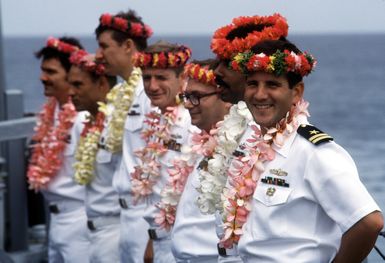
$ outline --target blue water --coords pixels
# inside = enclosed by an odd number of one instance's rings
[[[302,49],[311,53],[317,58],[318,64],[315,72],[305,79],[305,97],[310,103],[311,122],[321,129],[334,137],[335,141],[347,149],[355,160],[362,180],[384,212],[385,210],[385,64],[385,35],[294,35],[289,38]],[[39,81],[39,61],[33,57],[33,52],[39,49],[45,42],[45,38],[5,38],[4,46],[6,83],[8,89],[19,89],[24,91],[25,112],[36,112],[44,99],[42,92],[42,86]],[[163,37],[172,42],[182,43],[191,47],[193,51],[193,58],[198,59],[213,57],[209,49],[210,37],[205,36],[187,37]],[[93,38],[80,38],[87,49],[91,52],[95,51],[96,43]],[[376,263],[383,262],[374,250],[369,257],[369,263]],[[378,247],[385,253],[385,238],[381,238],[377,242]],[[151,42],[155,41],[160,38],[154,38]]]

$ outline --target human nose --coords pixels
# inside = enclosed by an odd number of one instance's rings
[[[225,66],[223,62],[221,62],[215,69],[214,71],[214,75],[222,77],[223,75],[223,70]]]
[[[95,60],[97,61],[101,61],[103,59],[103,55],[102,50],[101,48],[98,48],[95,53]]]
[[[40,80],[43,81],[43,82],[48,80],[48,74],[46,74],[43,70],[40,74]]]
[[[267,98],[268,96],[267,90],[265,86],[260,84],[256,89],[255,93],[254,94],[254,98],[257,100],[263,100]]]

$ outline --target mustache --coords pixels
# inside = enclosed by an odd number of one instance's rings
[[[229,89],[231,87],[221,78],[223,77],[217,76],[216,76],[215,80],[217,84],[218,85],[223,88]]]

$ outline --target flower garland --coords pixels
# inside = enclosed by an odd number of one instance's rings
[[[158,214],[155,217],[155,222],[163,228],[169,231],[174,224],[175,220],[177,206],[181,197],[189,175],[194,170],[196,161],[198,157],[203,155],[206,159],[212,156],[214,149],[216,146],[216,140],[214,136],[217,130],[213,128],[208,135],[205,131],[199,132],[193,132],[191,145],[182,148],[182,156],[178,157],[173,160],[173,168],[169,169],[168,168],[169,178],[168,182],[161,192],[161,201],[157,206],[160,210]]]
[[[124,124],[129,110],[133,102],[135,94],[134,93],[142,74],[140,68],[134,68],[129,79],[120,85],[115,86],[107,95],[106,99],[108,104],[100,104],[99,110],[104,112],[107,118],[110,120],[108,124],[107,131],[106,142],[105,142],[107,150],[113,153],[121,151],[122,147],[122,143],[124,130]],[[113,105],[112,110],[105,105]]]
[[[296,54],[287,50],[282,51],[278,50],[273,54],[269,56],[263,53],[256,54],[250,51],[245,52],[237,54],[230,63],[230,68],[237,71],[244,73],[259,71],[263,71],[274,74],[279,76],[287,73],[292,72],[304,76],[309,75],[316,64],[316,61],[312,55],[305,53]]]
[[[185,75],[190,78],[207,85],[216,86],[214,71],[212,70],[207,69],[206,67],[202,67],[202,66],[198,64],[191,63],[186,65],[184,71],[184,75]]]
[[[233,19],[231,24],[218,29],[214,34],[211,43],[211,50],[222,59],[231,59],[235,54],[249,50],[257,43],[264,40],[276,40],[282,37],[286,37],[288,33],[288,25],[286,19],[278,13],[270,16],[264,16],[238,17]],[[228,38],[229,34],[235,30],[241,28],[246,28],[249,26],[264,26],[261,31],[256,30],[249,33],[244,38],[236,37],[230,40]]]
[[[84,126],[75,156],[77,162],[73,166],[75,170],[74,178],[77,183],[81,185],[85,185],[90,183],[94,176],[94,166],[98,149],[99,149],[98,145],[102,131],[103,131],[104,127],[105,114],[99,111],[96,116],[94,120],[92,116],[90,116]]]
[[[127,33],[131,36],[140,38],[144,38],[146,39],[150,37],[153,33],[152,29],[149,26],[139,22],[131,22],[124,18],[118,16],[114,16],[108,13],[107,13],[100,15],[99,22],[100,20],[100,25],[104,26],[109,27],[122,32]]]
[[[105,67],[101,64],[96,63],[95,60],[95,55],[91,54],[90,54],[84,50],[79,50],[77,51],[72,53],[70,57],[70,60],[71,64],[75,65],[89,72],[94,73],[97,75],[103,75],[105,72]]]
[[[183,66],[191,56],[191,49],[185,46],[181,45],[176,51],[168,52],[140,52],[135,54],[134,61],[135,66],[142,68],[152,67],[157,68],[174,68]]]
[[[49,37],[47,40],[46,45],[46,47],[53,48],[59,51],[60,52],[70,54],[80,49],[78,47],[62,41],[58,39],[53,37]]]
[[[307,110],[309,103],[303,100],[298,102],[276,126],[268,130],[264,136],[258,127],[252,126],[254,133],[251,139],[246,142],[250,143],[246,147],[249,156],[239,157],[232,162],[232,168],[229,172],[228,186],[224,188],[222,197],[224,210],[223,216],[224,224],[224,235],[220,241],[221,246],[228,248],[232,248],[234,244],[237,244],[240,238],[243,233],[242,228],[246,221],[249,213],[252,207],[252,197],[256,188],[260,176],[264,171],[264,163],[271,161],[275,158],[275,153],[273,146],[280,148],[284,145],[285,141],[292,133],[296,131],[299,125],[299,120],[300,116],[310,116]]]
[[[134,170],[131,174],[131,178],[133,199],[133,203],[135,204],[152,194],[154,185],[156,184],[160,176],[160,164],[159,159],[168,149],[165,143],[171,140],[171,128],[175,123],[179,116],[179,106],[175,107],[168,107],[166,112],[163,114],[153,111],[146,115],[146,120],[144,121],[148,126],[148,128],[143,130],[141,134],[142,139],[146,142],[146,146],[136,151],[135,154],[140,160],[141,164],[134,167]],[[162,115],[164,119],[161,119]],[[164,123],[160,122],[164,121]]]
[[[233,156],[233,153],[239,145],[239,140],[245,131],[249,122],[252,120],[252,116],[245,103],[242,101],[235,106],[231,107],[229,114],[225,116],[224,121],[218,124],[217,145],[215,148],[212,158],[208,162],[208,167],[207,171],[202,168],[199,172],[199,176],[200,186],[196,189],[200,194],[197,200],[197,204],[200,210],[204,214],[212,214],[217,210],[222,211],[223,207],[221,203],[221,194],[227,180],[227,169]]]
[[[62,153],[66,147],[70,131],[77,113],[74,106],[71,101],[63,105],[61,110],[58,115],[58,125],[54,126],[54,118],[57,101],[53,98],[49,98],[43,109],[39,114],[39,118],[35,130],[36,132],[32,139],[37,142],[33,147],[33,151],[27,173],[30,189],[39,190],[45,188],[52,178],[56,175],[62,164]]]

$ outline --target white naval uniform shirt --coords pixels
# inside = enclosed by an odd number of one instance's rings
[[[86,213],[88,218],[93,218],[101,216],[120,216],[120,209],[118,196],[112,185],[113,174],[121,162],[121,153],[111,153],[105,149],[105,141],[107,130],[108,120],[105,120],[103,132],[100,137],[99,146],[94,167],[94,178],[86,187]]]
[[[355,164],[348,153],[335,142],[328,142],[315,146],[295,131],[287,140],[282,148],[275,148],[276,154],[275,159],[267,164],[264,172],[261,176],[253,196],[252,209],[243,228],[243,234],[238,245],[239,252],[244,262],[288,262],[319,263],[330,262],[335,256],[339,248],[342,234],[355,224],[360,219],[379,208],[359,179]],[[267,176],[283,179],[290,185],[287,187],[268,184],[260,181]],[[278,176],[270,169],[280,169],[287,173],[287,176]],[[273,195],[267,195],[269,187],[275,188]]]
[[[181,152],[170,149],[159,158],[159,161],[161,166],[160,171],[161,175],[156,183],[153,188],[153,194],[148,198],[147,203],[148,204],[146,210],[144,214],[144,218],[149,224],[151,228],[159,228],[159,226],[154,222],[155,216],[159,211],[159,210],[155,205],[160,202],[161,197],[160,194],[163,188],[167,183],[169,178],[169,174],[167,170],[172,167],[172,160],[181,155]],[[179,114],[178,112],[179,117],[176,121],[175,125],[171,129],[171,136],[176,142],[182,146],[188,142],[189,135],[189,131],[191,126],[191,118],[189,112],[183,105],[179,105]],[[164,121],[163,117],[162,115],[160,122]]]
[[[88,112],[82,111],[83,112],[78,112],[73,125],[70,131],[70,137],[69,142],[66,147],[63,153],[62,165],[55,176],[51,180],[47,186],[47,189],[41,190],[46,200],[50,203],[65,201],[72,201],[84,203],[85,194],[85,190],[84,186],[79,185],[73,180],[74,170],[73,165],[75,161],[75,153],[77,144],[80,137],[81,132],[84,126],[85,117]],[[55,110],[55,126],[58,125],[58,121],[59,107],[57,106]]]
[[[196,188],[200,186],[198,165],[204,158],[202,157],[197,160],[195,169],[193,171],[189,176],[177,208],[176,219],[172,231],[172,251],[174,256],[178,262],[188,262],[188,260],[196,262],[209,262],[210,259],[213,262],[217,262],[218,256],[217,244],[218,240],[215,228],[215,215],[211,214],[205,215],[201,213],[196,203],[199,193]]]
[[[133,101],[127,117],[125,121],[122,150],[122,159],[120,167],[115,172],[113,179],[113,184],[114,188],[120,196],[129,196],[131,193],[131,183],[130,172],[134,171],[134,167],[140,163],[138,158],[135,156],[134,151],[145,146],[145,142],[141,138],[141,134],[145,117],[145,115],[155,108],[151,107],[151,102],[144,91],[143,82],[141,77],[135,90],[135,97]]]

